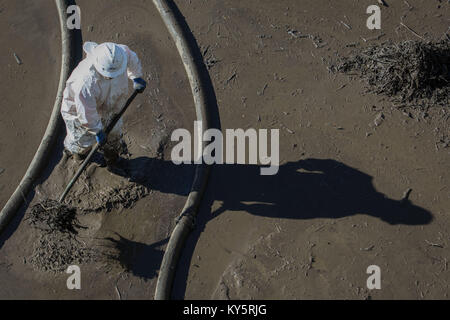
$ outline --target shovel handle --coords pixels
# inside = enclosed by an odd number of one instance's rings
[[[62,194],[59,199],[59,203],[62,203],[70,190],[81,174],[89,163],[91,158],[100,147],[99,143],[96,143],[85,159],[80,167],[70,181]],[[135,90],[131,96],[130,96],[125,104],[120,111],[120,112],[115,115],[111,121],[107,126],[105,131],[106,139],[108,135],[117,123],[139,92]]]
[[[138,93],[139,92],[135,90],[131,96],[130,96],[125,104],[120,111],[120,112],[115,115],[114,116],[110,123],[106,126],[105,134],[107,138],[108,135],[112,130],[132,102],[134,100]]]

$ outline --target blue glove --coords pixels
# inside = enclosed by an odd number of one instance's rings
[[[102,146],[106,143],[106,137],[103,131],[104,130],[100,130],[96,135],[96,140],[99,145]]]
[[[147,84],[145,80],[141,78],[137,78],[133,79],[133,86],[135,90],[139,93],[142,93],[145,89]]]

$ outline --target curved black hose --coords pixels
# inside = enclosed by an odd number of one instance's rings
[[[155,292],[155,300],[165,300],[170,299],[176,268],[178,262],[187,237],[193,228],[194,222],[201,199],[206,188],[210,167],[205,165],[197,165],[194,180],[188,198],[175,226],[166,249],[160,269]],[[190,83],[195,105],[197,120],[202,122],[203,130],[211,128],[206,85],[202,79],[198,61],[195,60],[195,53],[189,43],[181,25],[173,11],[176,7],[173,1],[167,0],[153,0],[154,3],[175,43],[185,68]],[[202,140],[202,134],[199,138]]]

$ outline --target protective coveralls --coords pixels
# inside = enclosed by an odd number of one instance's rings
[[[83,47],[87,56],[75,69],[66,83],[62,102],[61,113],[66,125],[67,133],[64,143],[65,148],[72,154],[85,155],[96,141],[96,136],[110,122],[113,115],[120,111],[128,97],[128,78],[134,80],[142,77],[142,69],[140,61],[135,52],[131,51],[126,45],[106,44],[98,45],[92,42],[86,42]],[[107,141],[103,148],[105,158],[120,154],[122,142],[122,120],[120,120],[109,134]],[[101,66],[102,52],[98,53],[101,45],[104,52],[115,50],[121,55],[120,67],[112,74],[102,72]]]

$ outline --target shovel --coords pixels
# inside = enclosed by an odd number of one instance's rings
[[[62,204],[65,198],[74,184],[77,180],[88,164],[89,164],[90,160],[94,154],[101,146],[97,143],[96,143],[85,159],[80,167],[68,184],[59,199],[59,203]],[[111,121],[107,126],[105,132],[104,131],[107,140],[108,135],[122,116],[139,92],[136,89],[131,96],[130,96],[125,104],[120,111],[120,112],[114,115]]]

